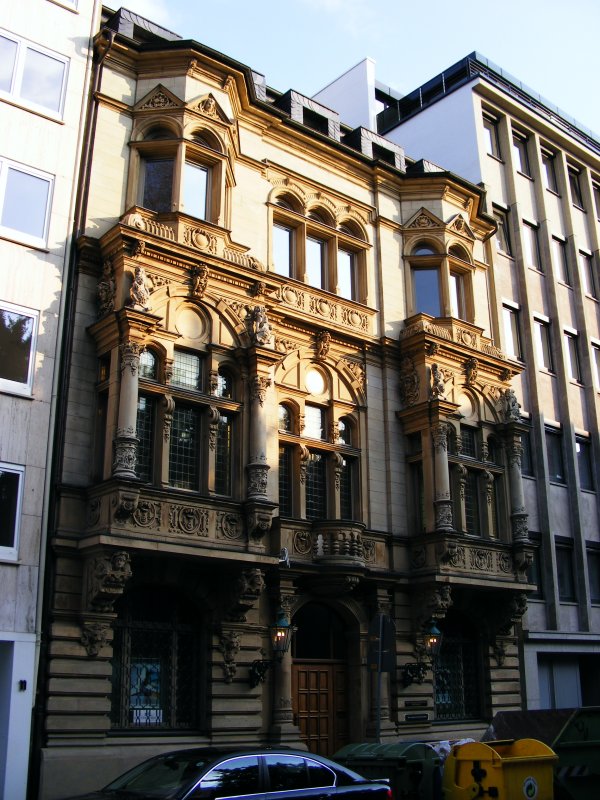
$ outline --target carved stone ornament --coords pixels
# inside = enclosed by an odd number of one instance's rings
[[[207,116],[213,117],[217,117],[217,103],[212,95],[208,95],[199,102],[197,107],[199,111]]]
[[[172,99],[165,93],[159,90],[147,100],[141,108],[162,109],[177,107]]]
[[[219,643],[219,647],[223,655],[224,681],[228,684],[232,682],[237,670],[235,658],[241,647],[240,636],[236,631],[223,631]]]
[[[105,259],[103,266],[103,270],[102,277],[98,284],[98,290],[99,316],[103,316],[113,311],[115,307],[115,299],[116,287],[111,259]]]
[[[130,295],[128,305],[136,310],[145,311],[149,311],[150,305],[150,293],[146,283],[146,276],[145,269],[138,265],[135,269],[134,278],[130,290]]]
[[[134,479],[136,478],[137,448],[139,441],[137,437],[130,435],[118,435],[114,441],[113,476]]]
[[[469,385],[473,384],[477,379],[478,373],[478,359],[474,358],[470,358],[466,361],[464,366],[466,378],[466,383]]]
[[[225,512],[219,512],[217,518],[217,528],[218,534],[224,538],[231,540],[237,540],[242,538],[243,532],[242,519],[236,514]]]
[[[509,387],[502,396],[502,408],[505,422],[519,422],[521,418],[520,408],[521,407],[517,400],[514,390]]]
[[[216,447],[217,436],[218,432],[218,426],[220,418],[219,410],[214,406],[209,406],[208,412],[209,422],[209,446],[212,451],[214,451]]]
[[[122,374],[126,369],[130,369],[133,377],[136,377],[138,373],[139,361],[143,346],[136,342],[131,341],[127,341],[122,343],[119,347],[121,358],[120,367]]]
[[[493,653],[496,663],[498,667],[502,667],[505,662],[507,651],[506,644],[503,639],[498,639],[494,644]]]
[[[522,509],[511,514],[511,521],[513,541],[527,541],[529,538],[528,523],[528,514]]]
[[[169,442],[171,433],[172,421],[175,405],[174,398],[169,394],[165,394],[162,400],[163,410],[164,408],[163,417],[163,437],[165,442]]]
[[[311,554],[313,545],[311,533],[306,530],[295,530],[293,536],[293,552],[296,554],[305,556]]]
[[[435,399],[438,398],[443,398],[445,394],[445,387],[444,382],[445,378],[443,370],[434,362],[431,366],[431,379],[430,396]]]
[[[451,500],[434,500],[435,510],[436,530],[441,531],[453,531],[453,521],[452,504]]]
[[[443,451],[447,451],[448,441],[448,425],[445,423],[437,423],[431,426],[431,435],[435,451],[440,453]]]
[[[194,227],[186,225],[184,229],[184,244],[191,246],[198,250],[216,255],[218,242],[217,237],[206,229]]]
[[[193,297],[200,299],[204,296],[208,283],[209,275],[209,269],[207,265],[201,262],[198,266],[193,266],[191,270],[190,287],[190,292]]]
[[[441,620],[445,617],[448,610],[453,603],[451,592],[451,588],[449,584],[436,585],[438,586],[425,589],[414,597],[413,604],[414,624],[417,631],[422,630],[424,626],[431,620]]]
[[[172,505],[169,510],[169,532],[179,534],[183,533],[187,536],[194,536],[207,537],[209,532],[209,514],[208,509],[191,506],[178,506]]]
[[[263,538],[270,529],[272,524],[272,512],[270,508],[262,508],[258,506],[247,509],[246,514],[246,524],[249,536],[256,544]]]
[[[137,508],[139,501],[139,490],[131,489],[133,490],[120,490],[112,500],[112,504],[114,508],[114,517],[117,522],[124,522],[131,517]]]
[[[225,599],[226,617],[232,621],[245,622],[247,613],[254,607],[265,587],[264,572],[257,568],[250,568],[242,571],[236,579],[227,584],[228,588]]]
[[[126,583],[131,577],[132,573],[129,554],[125,551],[118,551],[108,555],[97,556],[86,561],[84,587],[85,585],[84,610],[108,613],[113,611],[114,602],[122,595]]]
[[[89,657],[97,657],[102,647],[107,643],[109,627],[107,624],[98,622],[84,622],[81,638],[81,642],[85,648]]]
[[[260,406],[263,407],[266,396],[266,392],[271,384],[271,379],[264,376],[253,375],[250,381],[250,398],[251,402],[258,401]]]
[[[267,346],[271,344],[272,338],[272,334],[270,324],[267,315],[266,310],[264,306],[256,306],[249,310],[246,319],[246,323],[252,344],[262,346]]]
[[[419,399],[420,385],[420,379],[416,370],[413,359],[406,355],[402,360],[400,374],[399,392],[401,402],[406,406],[412,406]]]
[[[247,466],[248,483],[247,494],[249,498],[260,496],[266,496],[267,492],[269,465],[265,464],[258,464],[254,463]]]
[[[329,352],[332,335],[327,330],[321,330],[316,335],[315,350],[316,360],[322,360],[326,358]]]

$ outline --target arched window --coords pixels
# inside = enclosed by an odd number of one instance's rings
[[[217,396],[228,399],[232,399],[233,397],[234,383],[232,374],[227,368],[219,367],[217,377]]]
[[[278,429],[281,431],[292,432],[292,414],[288,406],[284,404],[280,404],[278,408]]]
[[[203,669],[205,659],[201,657],[201,630],[198,624],[198,612],[182,597],[154,587],[143,587],[128,592],[117,605],[118,617],[114,625],[112,686],[111,701],[111,724],[114,729],[140,731],[151,729],[174,730],[196,730],[200,727]]]
[[[142,352],[139,361],[139,377],[143,379],[156,380],[158,376],[157,371],[158,362],[155,353],[151,350],[147,349]]]

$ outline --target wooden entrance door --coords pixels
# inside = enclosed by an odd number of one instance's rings
[[[292,690],[294,718],[299,727],[302,738],[311,752],[326,756],[332,756],[343,746],[348,743],[348,728],[346,670],[344,663],[322,663],[295,661],[292,668]]]

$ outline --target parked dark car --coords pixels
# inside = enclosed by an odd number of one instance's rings
[[[223,800],[230,798],[241,800],[329,800],[393,800],[391,789],[384,780],[370,780],[328,759],[301,751],[268,749],[242,752],[203,748],[171,752],[149,759],[118,778],[101,790],[81,795],[70,800],[155,800],[162,797],[171,800]]]

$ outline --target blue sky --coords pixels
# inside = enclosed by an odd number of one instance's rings
[[[376,61],[376,79],[406,94],[474,50],[481,53],[600,137],[600,0],[457,0],[302,0],[123,0],[123,6],[167,27],[185,38],[193,38],[265,74],[269,86],[282,91],[293,88],[309,97],[368,55]],[[114,9],[120,6],[112,0],[109,4]]]

